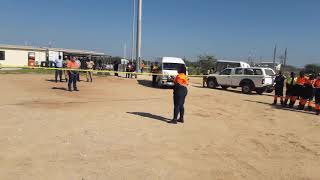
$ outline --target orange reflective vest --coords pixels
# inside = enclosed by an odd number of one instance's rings
[[[297,84],[302,86],[306,83],[307,79],[304,77],[298,77],[297,80]]]
[[[181,84],[179,85],[187,86],[189,83],[187,76],[183,73],[181,73],[177,75],[174,81],[176,84]]]
[[[316,79],[318,80],[315,80],[314,85],[315,88],[320,88],[320,79]]]

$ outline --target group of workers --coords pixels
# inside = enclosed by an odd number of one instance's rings
[[[126,78],[132,78],[133,76],[133,74],[136,70],[136,65],[134,63],[130,62],[126,65],[126,70],[127,74],[126,72]]]
[[[289,77],[284,77],[281,71],[275,78],[275,93],[274,100],[273,104],[276,105],[279,97],[280,98],[280,102],[283,107],[295,108],[294,107],[298,99],[299,101],[298,110],[304,110],[306,106],[309,111],[311,111],[315,108],[316,114],[319,115],[320,113],[320,73],[316,76],[312,74],[306,75],[305,71],[300,71],[298,78],[294,72],[291,72]],[[286,94],[284,98],[283,91],[286,84]],[[313,101],[315,98],[315,107],[313,105]]]
[[[80,80],[80,74],[78,70],[81,66],[81,61],[76,57],[71,57],[71,56],[65,61],[63,61],[61,56],[55,60],[55,68],[59,68],[55,70],[55,81],[57,84],[59,76],[60,82],[63,82],[62,77],[63,73],[65,75],[65,79],[68,84],[68,91],[72,92],[73,91],[79,91],[77,87],[77,82],[81,81]],[[93,82],[92,76],[92,72],[94,65],[95,65],[93,61],[87,58],[86,63],[86,69],[90,71],[86,71],[87,82]],[[62,70],[62,68],[66,68],[71,70]]]

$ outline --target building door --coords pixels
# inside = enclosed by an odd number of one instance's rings
[[[28,66],[30,67],[34,67],[35,65],[35,52],[29,52],[28,55]]]

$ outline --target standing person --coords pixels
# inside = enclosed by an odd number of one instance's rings
[[[157,61],[153,66],[152,64],[151,74],[152,72],[152,86],[155,87],[157,83],[156,80],[157,82],[157,74],[158,74],[160,69]]]
[[[314,110],[313,109],[313,107],[312,106],[315,93],[315,90],[313,85],[314,85],[315,80],[315,76],[314,74],[310,74],[309,77],[308,83],[306,85],[306,91],[307,95],[306,98],[308,102],[307,104],[309,112],[310,111]]]
[[[134,75],[136,79],[137,78],[137,74],[135,73],[136,71],[136,65],[137,64],[133,63],[130,70],[131,74],[130,73],[132,79]]]
[[[319,115],[320,113],[320,72],[317,76],[317,78],[314,82],[314,85],[313,85],[315,92],[314,90],[315,94],[315,104],[316,102],[315,106],[316,114]]]
[[[141,64],[141,73],[145,72],[144,71],[145,65],[143,61]]]
[[[92,60],[88,59],[86,63],[87,69],[88,71],[86,73],[87,82],[93,82],[92,75],[92,71],[95,64],[94,63]]]
[[[285,100],[283,104],[283,107],[286,107],[289,100],[290,100],[290,102],[289,107],[294,106],[294,102],[296,98],[295,95],[296,78],[295,76],[296,76],[294,72],[291,72],[289,77],[286,78],[286,95]]]
[[[69,79],[68,75],[68,71],[66,70],[63,70],[63,73],[65,77],[65,80],[68,84],[68,77]],[[67,58],[66,59],[63,63],[63,67],[66,69],[67,67],[67,65],[70,60]]]
[[[130,73],[132,64],[131,66],[131,62],[129,62],[126,67],[126,73],[127,71],[126,76],[126,78],[130,78]]]
[[[208,69],[206,73],[204,74],[203,79],[203,87],[206,87],[207,86],[207,82],[208,76],[209,75],[211,71]]]
[[[284,104],[283,93],[284,85],[285,77],[283,76],[281,70],[277,76],[276,75],[275,82],[275,93],[273,105],[276,105],[277,103],[278,97],[280,97],[280,102],[282,106]]]
[[[72,91],[71,86],[73,86],[73,90],[75,91],[79,91],[77,87],[77,83],[78,71],[73,71],[80,68],[79,64],[76,62],[76,58],[72,57],[68,63],[67,66],[68,69],[72,69],[68,71],[69,77],[68,86],[68,90],[71,91]]]
[[[176,122],[184,123],[184,107],[185,99],[187,95],[188,91],[187,87],[189,83],[188,81],[188,77],[186,75],[186,67],[183,65],[181,65],[178,71],[178,75],[176,77],[174,81],[175,84],[173,92],[174,106],[174,115],[173,120],[172,120],[167,123],[176,124],[178,123]],[[179,115],[179,120],[178,118]]]
[[[78,57],[77,59],[76,57],[76,62],[78,65],[80,70],[81,66],[81,62]],[[80,71],[78,71],[77,76],[77,81],[80,82]]]
[[[305,98],[306,94],[306,85],[308,80],[305,76],[305,72],[303,71],[301,71],[298,78],[297,79],[297,96],[299,96],[300,100],[299,99],[299,104],[298,108],[299,110],[303,110],[307,101]]]
[[[55,61],[55,68],[63,68],[63,61],[61,56],[59,55],[60,56],[56,59],[55,59],[54,63]],[[55,72],[55,81],[57,84],[58,80],[58,75],[60,79],[60,82],[62,82],[62,70],[60,70],[56,69]]]
[[[117,76],[119,76],[118,73],[119,67],[119,63],[116,61],[114,61],[114,66],[115,76],[119,77]]]

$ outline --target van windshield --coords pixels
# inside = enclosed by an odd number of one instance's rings
[[[172,63],[163,63],[163,70],[178,70],[181,66],[182,65],[184,64]]]

